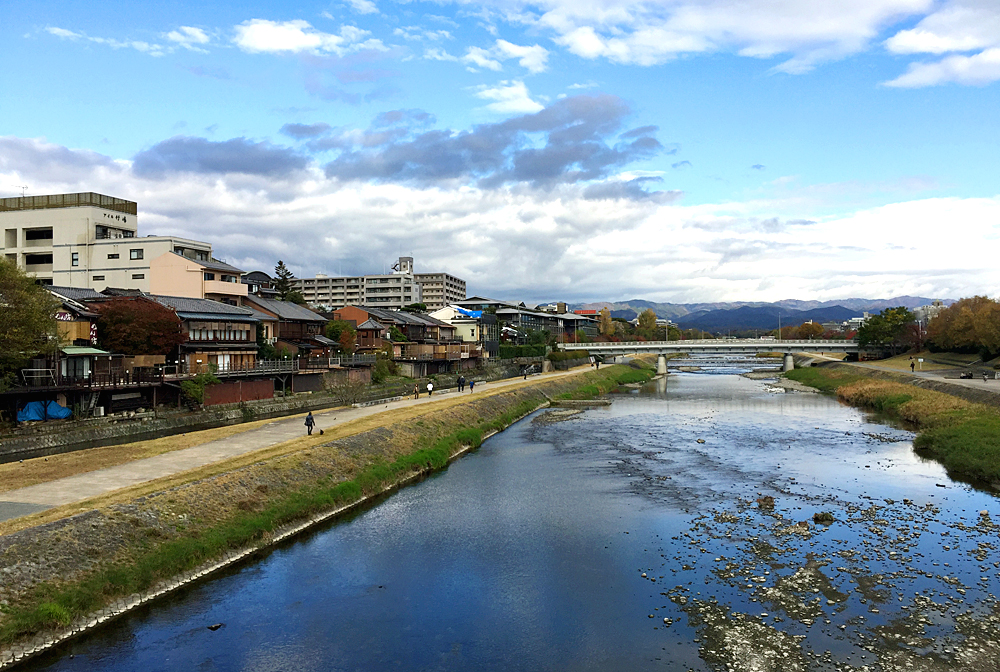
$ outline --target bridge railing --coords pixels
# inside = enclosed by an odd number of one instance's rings
[[[623,348],[656,348],[660,347],[675,348],[681,348],[691,346],[705,346],[726,348],[733,347],[749,347],[765,349],[772,347],[779,348],[787,348],[791,346],[806,346],[810,348],[817,348],[821,346],[829,346],[838,348],[849,347],[857,347],[857,342],[853,340],[783,339],[762,340],[758,339],[688,339],[690,340],[667,341],[595,342],[587,343],[561,344],[561,348],[565,350],[588,350]]]

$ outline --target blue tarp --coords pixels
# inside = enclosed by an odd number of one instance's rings
[[[72,411],[62,406],[55,401],[37,401],[26,404],[17,414],[17,422],[32,421],[39,421],[49,419],[63,419],[68,418],[72,415]]]
[[[477,311],[469,310],[458,307],[456,308],[460,313],[469,317],[476,318],[481,318],[483,311]]]

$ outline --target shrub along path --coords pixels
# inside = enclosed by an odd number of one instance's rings
[[[177,475],[206,466],[259,451],[305,440],[304,414],[264,422],[251,430],[179,449],[165,448],[163,453],[104,468],[93,469],[83,460],[75,459],[74,474],[0,493],[0,522],[35,514],[29,524],[37,524],[43,520],[37,514],[52,508],[81,503],[114,491]],[[318,440],[320,427],[326,431],[325,440],[366,430],[371,423],[360,423],[364,419],[405,409],[433,404],[446,405],[459,402],[459,397],[470,397],[469,391],[461,395],[453,390],[428,397],[423,390],[419,399],[406,399],[360,408],[345,407],[314,413],[317,425],[311,440]],[[590,366],[534,376],[527,382],[519,378],[477,385],[473,396],[478,397],[521,386],[591,371]],[[21,464],[5,465],[4,481],[17,483],[17,468],[31,468],[47,458],[36,458]],[[68,509],[60,517],[77,513],[76,509]],[[9,531],[10,523],[0,528],[0,533]],[[54,462],[60,456],[52,456],[46,459]],[[203,432],[191,432],[187,437]],[[66,456],[79,456],[78,452]],[[205,430],[206,434],[217,430]]]

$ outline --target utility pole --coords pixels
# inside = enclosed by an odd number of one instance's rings
[[[12,185],[19,189],[21,189],[22,193],[22,198],[26,197],[26,191],[28,187],[28,185]]]

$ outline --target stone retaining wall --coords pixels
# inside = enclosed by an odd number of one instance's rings
[[[195,413],[173,414],[166,418],[116,419],[93,420],[61,424],[58,429],[39,432],[5,436],[0,443],[0,462],[8,462],[94,447],[146,440],[255,420],[277,417],[338,406],[338,402],[326,395],[290,397],[219,405]]]

